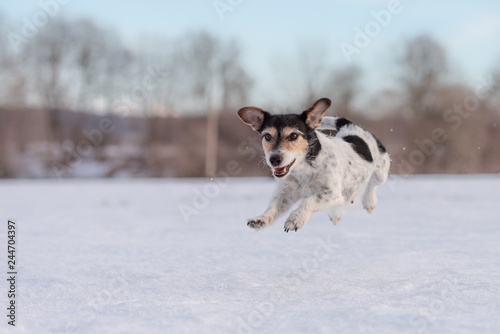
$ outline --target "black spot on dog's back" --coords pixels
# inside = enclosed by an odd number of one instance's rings
[[[339,130],[343,127],[346,126],[353,124],[351,121],[345,118],[340,118],[336,121],[335,125],[338,131]]]
[[[371,153],[369,148],[367,144],[363,139],[358,136],[353,135],[349,135],[342,138],[346,142],[350,143],[355,152],[368,162],[373,162],[372,154]]]
[[[377,145],[378,148],[380,153],[385,153],[387,152],[385,147],[378,138],[375,137]]]

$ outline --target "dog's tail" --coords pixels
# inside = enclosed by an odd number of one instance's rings
[[[321,123],[317,129],[320,130],[332,130],[339,131],[342,127],[346,126],[353,125],[353,123],[347,119],[342,117],[336,117],[324,116]]]

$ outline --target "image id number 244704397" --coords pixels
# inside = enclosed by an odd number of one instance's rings
[[[7,262],[8,268],[7,273],[8,289],[7,298],[8,296],[7,314],[8,324],[15,327],[16,315],[16,283],[17,279],[16,258],[16,224],[14,221],[8,220],[7,227]]]

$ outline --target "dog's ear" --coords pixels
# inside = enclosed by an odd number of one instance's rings
[[[261,127],[264,121],[265,115],[266,117],[267,112],[259,108],[255,107],[244,107],[239,110],[238,113],[239,116],[243,122],[249,125],[256,131],[258,131]]]
[[[320,125],[323,117],[326,111],[331,105],[331,100],[327,98],[323,98],[315,102],[313,106],[304,112],[306,117],[306,123],[310,128],[314,129]]]

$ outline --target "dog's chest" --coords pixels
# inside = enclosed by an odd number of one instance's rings
[[[294,189],[295,192],[302,197],[306,197],[319,192],[323,189],[328,188],[331,182],[330,173],[326,172],[318,172],[318,168],[313,168],[308,165],[304,166],[296,166],[296,167],[289,177],[281,182],[284,182],[288,189]]]

